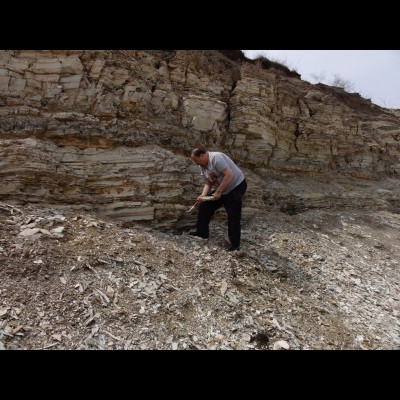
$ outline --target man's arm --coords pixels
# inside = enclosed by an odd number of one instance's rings
[[[233,174],[230,168],[228,167],[226,167],[222,172],[223,176],[224,175],[223,179],[214,194],[215,201],[216,200],[218,200],[221,196],[222,193],[226,188],[229,184],[233,178]]]
[[[205,182],[202,193],[197,199],[194,205],[196,206],[200,204],[202,201],[202,197],[206,196],[209,193],[212,186],[211,182],[207,179]]]
[[[200,197],[208,195],[209,191],[210,193],[211,187],[211,182],[207,179],[204,185],[204,187],[201,195],[200,196]]]

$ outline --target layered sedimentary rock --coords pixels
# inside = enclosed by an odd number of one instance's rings
[[[398,175],[400,171],[400,121],[398,111],[383,109],[360,97],[325,85],[314,85],[276,70],[265,70],[242,59],[233,61],[218,51],[60,51],[0,51],[0,197],[2,201],[27,202],[93,210],[128,221],[141,220],[162,227],[185,225],[194,219],[194,215],[185,213],[202,189],[198,169],[189,159],[191,148],[201,146],[228,153],[244,170],[249,182],[244,212],[250,214],[269,207],[295,212],[311,207],[360,207],[394,209],[399,205]]]
[[[241,79],[237,84],[231,99],[231,115],[230,132],[234,133],[231,142],[244,151],[247,158],[257,166],[268,166],[284,170],[335,170],[343,172],[356,171],[368,174],[400,172],[399,156],[400,132],[399,118],[392,111],[383,109],[363,99],[357,94],[349,94],[340,89],[322,85],[313,85],[295,78],[285,77],[263,70],[258,70],[251,65],[244,65],[241,69]]]

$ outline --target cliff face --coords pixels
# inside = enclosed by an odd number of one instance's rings
[[[271,207],[294,212],[312,207],[349,207],[393,210],[399,207],[398,175],[400,171],[400,118],[394,111],[383,109],[354,94],[324,85],[314,85],[272,69],[264,70],[242,60],[233,61],[218,51],[61,51],[0,51],[0,200],[77,208],[96,211],[129,221],[142,220],[163,228],[184,226],[194,221],[186,212],[200,192],[201,184],[197,168],[189,158],[191,149],[198,146],[224,151],[237,161],[246,174],[249,184],[244,212],[248,214]]]

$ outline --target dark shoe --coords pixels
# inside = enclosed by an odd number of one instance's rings
[[[200,234],[196,232],[190,232],[189,235],[199,237],[204,239],[208,239],[208,236],[205,236]]]
[[[240,251],[240,247],[238,246],[230,246],[227,251],[229,252]]]

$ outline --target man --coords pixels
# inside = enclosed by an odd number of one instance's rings
[[[209,224],[214,213],[218,209],[223,205],[227,213],[228,219],[228,235],[231,246],[227,251],[233,251],[240,250],[242,198],[247,189],[247,184],[244,174],[228,156],[220,152],[213,152],[200,148],[195,148],[191,154],[191,158],[195,163],[201,167],[201,174],[204,180],[204,189],[194,205],[199,206],[196,230],[192,235],[207,238],[209,237]],[[204,197],[213,194],[213,200],[209,201],[203,201]]]

